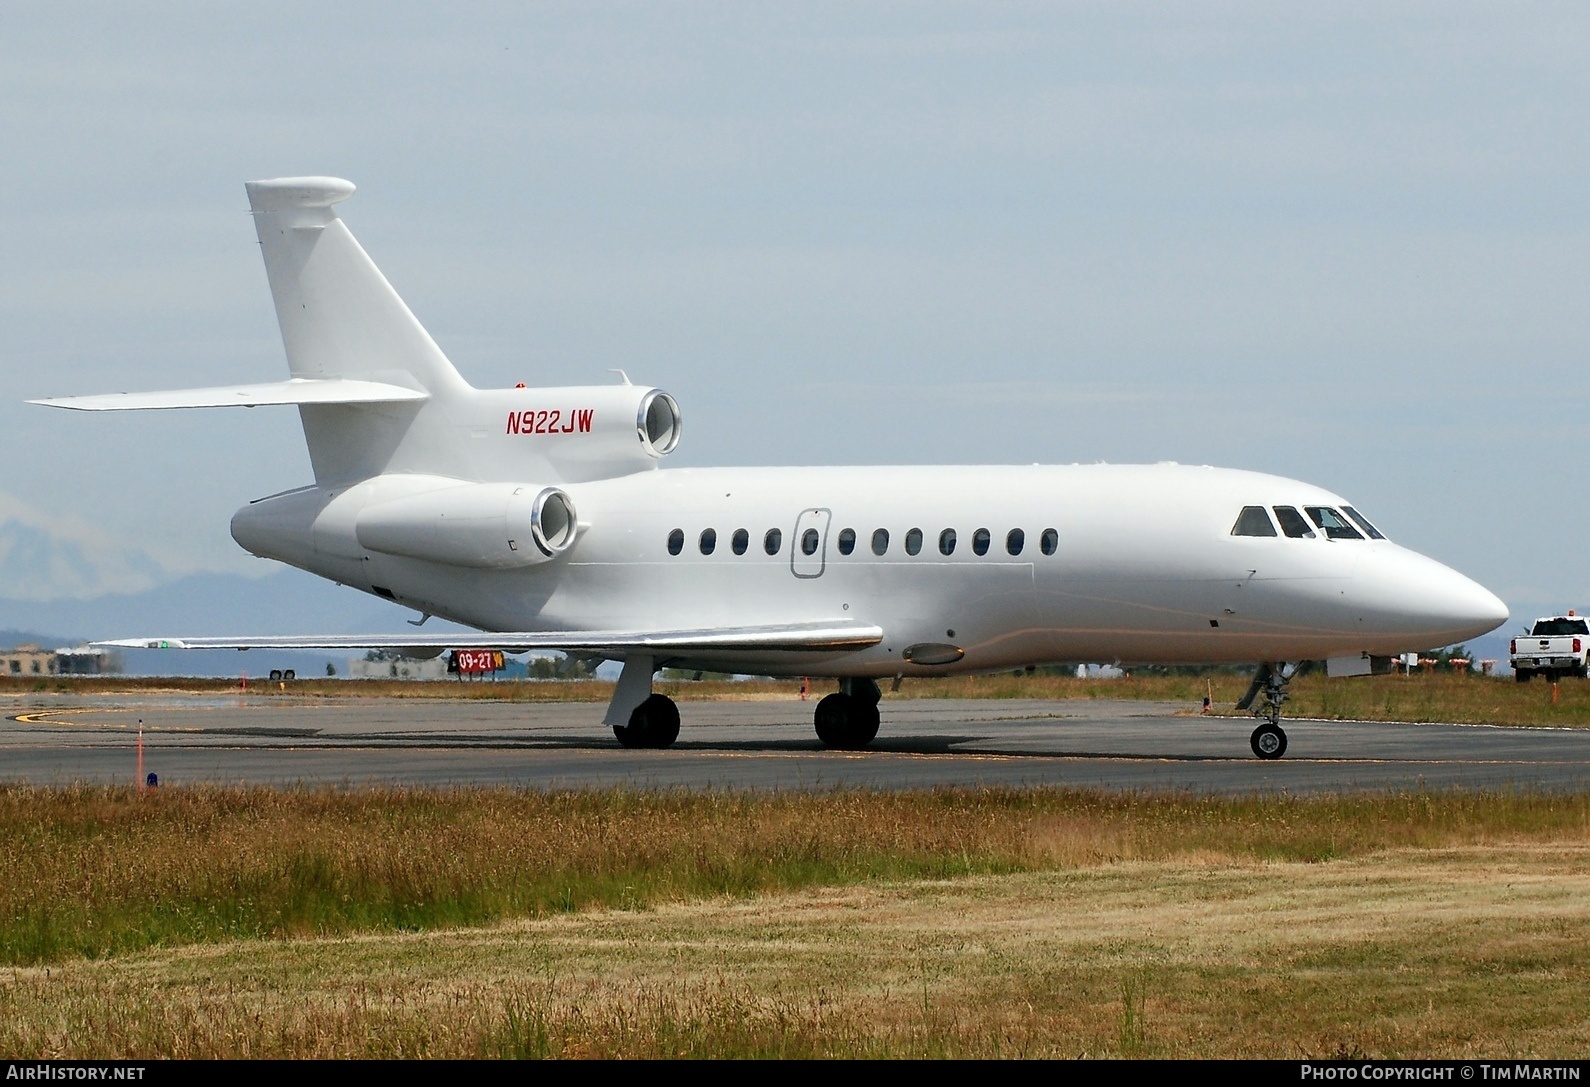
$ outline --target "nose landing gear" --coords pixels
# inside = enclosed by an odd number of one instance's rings
[[[1288,697],[1285,686],[1306,669],[1307,662],[1289,665],[1283,662],[1265,662],[1260,665],[1248,690],[1235,707],[1240,710],[1252,709],[1253,714],[1266,718],[1250,735],[1250,747],[1259,759],[1274,760],[1283,756],[1287,747],[1287,735],[1280,725],[1282,705]],[[1255,705],[1261,692],[1264,697],[1262,704]]]
[[[1262,759],[1277,759],[1284,755],[1287,745],[1287,738],[1284,730],[1274,723],[1267,722],[1255,728],[1250,738],[1250,745],[1255,755]]]
[[[844,750],[859,750],[869,745],[876,736],[880,721],[878,705],[882,694],[875,681],[868,679],[841,679],[841,691],[824,697],[815,708],[814,721],[818,737],[825,747]]]

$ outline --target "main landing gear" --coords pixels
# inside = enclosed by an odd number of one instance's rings
[[[814,720],[817,735],[825,747],[843,750],[857,750],[867,747],[877,735],[880,721],[878,705],[882,694],[875,681],[865,678],[840,679],[841,691],[822,698],[815,709]]]
[[[614,726],[614,732],[621,745],[627,748],[666,748],[676,740],[680,729],[680,714],[674,701],[666,696],[653,693],[632,711],[627,724]]]
[[[1271,760],[1282,758],[1287,748],[1287,735],[1280,725],[1282,705],[1287,698],[1286,687],[1290,680],[1304,671],[1307,662],[1289,665],[1282,662],[1267,662],[1261,664],[1244,696],[1235,706],[1240,710],[1252,709],[1253,714],[1266,718],[1251,734],[1250,745],[1255,755],[1261,759]],[[1262,693],[1264,702],[1258,704],[1258,696]]]
[[[651,691],[656,659],[649,655],[635,655],[626,659],[604,720],[611,727],[620,744],[627,748],[667,748],[677,739],[680,729],[680,716],[677,706],[671,698]]]
[[[636,655],[626,659],[604,720],[624,748],[668,748],[680,733],[680,713],[673,700],[651,690],[656,660],[653,656]],[[826,748],[857,751],[870,745],[879,730],[881,690],[871,678],[841,678],[839,692],[825,697],[816,706],[814,723],[819,738]]]

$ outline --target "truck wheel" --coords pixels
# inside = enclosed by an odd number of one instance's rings
[[[1531,680],[1533,673],[1526,669],[1516,669],[1514,674],[1516,683],[1526,683]]]

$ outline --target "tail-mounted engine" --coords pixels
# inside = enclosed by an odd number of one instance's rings
[[[570,549],[579,531],[573,500],[560,488],[500,483],[458,485],[372,504],[358,511],[353,531],[359,545],[372,551],[457,566],[501,569],[532,565],[553,559]]]
[[[513,465],[519,478],[549,478],[573,483],[647,470],[676,447],[681,425],[677,401],[660,389],[626,385],[533,388],[481,391],[483,413],[493,419],[505,465]]]

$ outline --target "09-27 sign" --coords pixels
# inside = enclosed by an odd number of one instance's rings
[[[461,674],[478,674],[499,671],[504,668],[504,655],[502,651],[483,649],[462,649],[451,652],[448,671]]]

